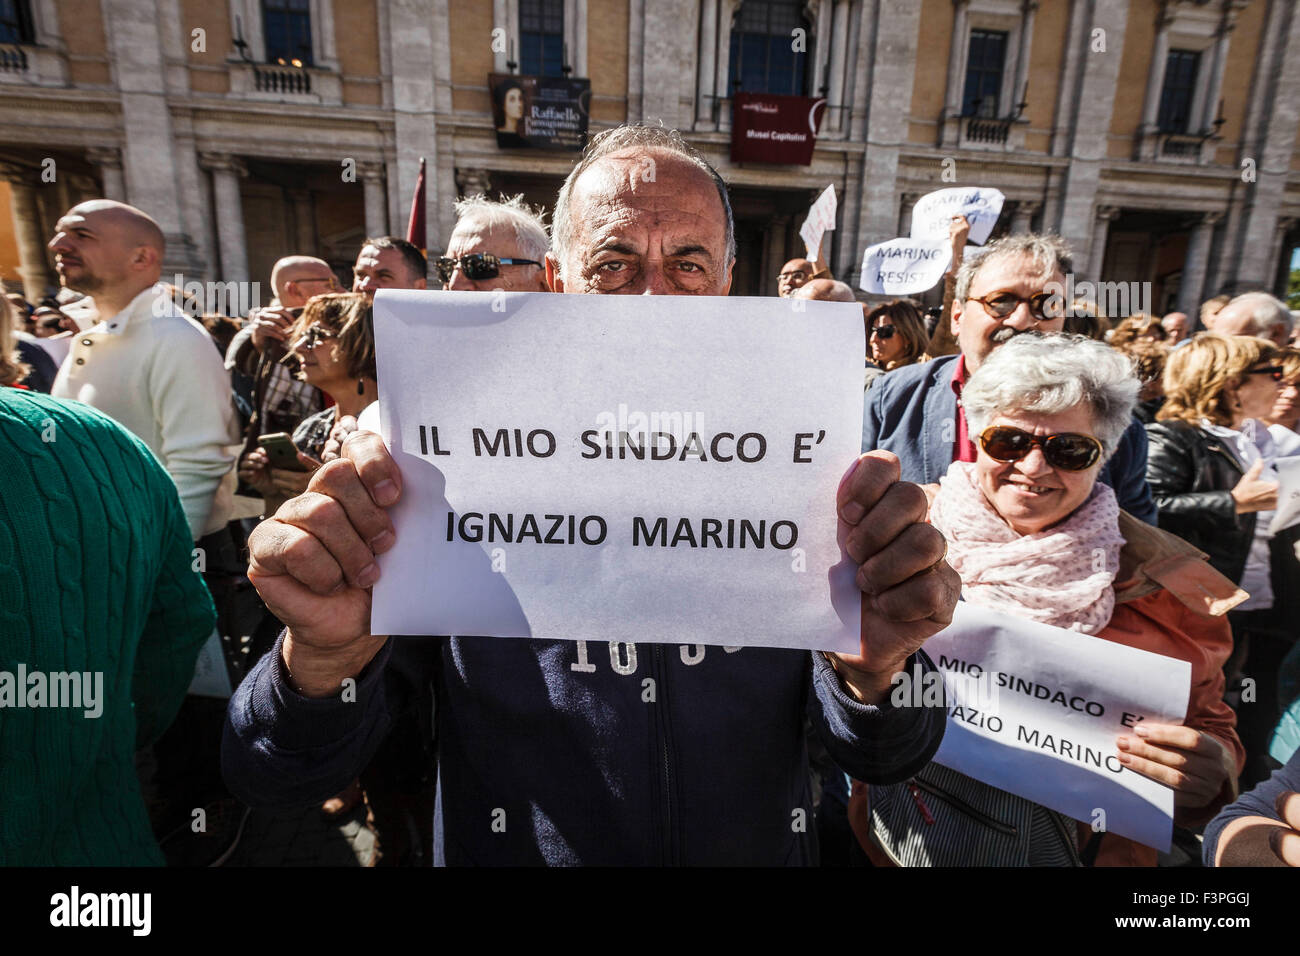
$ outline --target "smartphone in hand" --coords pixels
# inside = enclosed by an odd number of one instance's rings
[[[303,472],[308,469],[298,460],[298,450],[288,433],[268,433],[258,438],[258,443],[267,453],[272,468],[290,471]]]

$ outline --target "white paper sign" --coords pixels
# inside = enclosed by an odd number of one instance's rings
[[[922,292],[934,287],[942,278],[951,263],[951,247],[947,241],[905,238],[898,238],[866,248],[864,255],[859,287],[870,294],[903,295]]]
[[[1268,529],[1269,535],[1274,535],[1300,522],[1300,457],[1280,457],[1273,460],[1273,466],[1276,470],[1279,484],[1278,493],[1278,502]]]
[[[382,434],[403,475],[403,498],[392,511],[398,542],[380,559],[381,577],[373,592],[372,630],[380,634],[457,635],[814,648],[857,652],[861,598],[852,581],[857,570],[837,546],[835,496],[840,478],[860,453],[862,314],[858,304],[768,298],[380,291],[374,303]]]
[[[934,762],[1087,823],[1103,822],[1106,830],[1168,852],[1172,832],[1173,790],[1122,766],[1118,759],[1117,736],[1130,733],[1137,721],[1183,724],[1190,693],[1190,663],[1099,638],[1001,614],[961,602],[952,625],[926,642],[924,649],[944,675],[949,715],[946,732]]]
[[[806,246],[809,259],[815,262],[819,257],[821,241],[825,232],[835,229],[835,220],[837,204],[834,186],[830,184],[819,196],[810,208],[809,213],[800,231]]]
[[[949,232],[952,216],[966,216],[970,226],[968,242],[981,246],[988,238],[996,224],[1004,203],[1004,194],[995,188],[960,187],[937,190],[920,198],[912,210],[911,238],[950,241]]]

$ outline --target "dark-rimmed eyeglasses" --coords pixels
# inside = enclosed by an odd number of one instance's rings
[[[1102,454],[1102,445],[1095,437],[1081,434],[1069,433],[1040,436],[1009,426],[991,426],[979,435],[980,445],[988,456],[999,462],[1007,463],[1019,461],[1026,457],[1035,446],[1040,447],[1047,462],[1053,467],[1068,471],[1083,471],[1095,464]]]
[[[871,329],[869,337],[877,337],[883,341],[891,339],[895,335],[896,329],[894,325],[881,325]]]
[[[782,272],[778,274],[778,280],[785,279],[795,280],[798,279],[807,279],[808,273],[803,270],[795,270],[790,272]]]
[[[1273,381],[1281,383],[1285,376],[1285,368],[1280,366],[1272,366],[1268,367],[1251,369],[1246,372],[1247,375],[1255,375],[1266,374],[1270,375]]]
[[[499,268],[503,265],[532,265],[541,267],[542,263],[535,260],[515,258],[505,258],[485,253],[473,253],[454,258],[450,257],[440,257],[435,264],[440,280],[445,284],[450,282],[458,265],[466,279],[477,281],[492,279],[499,276]]]
[[[998,318],[1004,318],[1010,315],[1023,303],[1028,303],[1031,315],[1035,321],[1050,321],[1064,316],[1064,308],[1063,297],[1053,293],[1043,292],[1027,297],[1022,297],[1007,291],[1000,291],[981,297],[968,297],[967,301],[974,301],[979,303],[992,315]]]

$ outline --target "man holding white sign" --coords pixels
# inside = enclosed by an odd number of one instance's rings
[[[895,708],[887,701],[891,677],[904,668],[932,669],[919,646],[950,621],[959,585],[937,534],[923,523],[924,495],[901,481],[891,456],[861,456],[837,491],[838,537],[862,591],[856,652],[827,655],[772,647],[714,648],[611,645],[609,667],[588,646],[569,642],[454,638],[405,640],[370,634],[371,588],[380,574],[374,557],[394,548],[395,530],[387,511],[403,497],[403,477],[378,435],[358,432],[345,445],[343,458],[317,471],[306,494],[290,502],[254,533],[250,577],[288,629],[279,647],[256,668],[232,700],[224,752],[227,781],[251,804],[306,803],[344,782],[366,758],[386,722],[403,671],[436,685],[444,837],[440,855],[449,863],[715,863],[798,864],[815,862],[802,726],[806,710],[834,758],[849,772],[880,780],[903,779],[926,761],[939,744],[944,715],[933,708]],[[629,126],[596,137],[560,192],[546,278],[556,292],[723,296],[729,291],[735,241],[725,183],[672,132]],[[708,640],[696,632],[678,640]]]

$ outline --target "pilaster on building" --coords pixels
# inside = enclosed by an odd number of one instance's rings
[[[268,282],[274,258],[292,252],[322,256],[344,277],[365,235],[404,233],[422,157],[426,161],[425,214],[430,255],[443,250],[459,196],[517,194],[549,209],[577,153],[500,145],[489,73],[589,80],[589,136],[627,121],[674,127],[722,173],[732,192],[738,248],[733,294],[773,294],[780,264],[803,251],[798,229],[813,197],[835,184],[840,207],[827,254],[836,276],[854,282],[865,246],[908,233],[918,198],[946,186],[996,186],[1007,198],[996,233],[1057,232],[1072,245],[1080,279],[1151,283],[1155,310],[1190,310],[1216,292],[1282,288],[1291,253],[1300,239],[1300,12],[1293,0],[546,0],[309,0],[304,4],[233,0],[197,5],[177,0],[18,0],[16,21],[0,36],[0,271],[31,300],[57,288],[46,244],[60,214],[79,200],[101,196],[133,203],[157,218],[168,240],[167,272],[203,280]],[[803,96],[820,104],[815,148],[807,166],[732,160],[733,109],[738,92]]]

